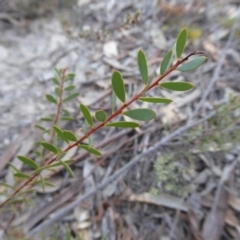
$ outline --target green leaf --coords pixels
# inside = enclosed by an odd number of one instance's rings
[[[65,117],[61,117],[60,120],[65,121],[73,121],[75,119],[71,117],[63,116]]]
[[[162,87],[169,90],[176,91],[186,91],[190,90],[194,87],[191,83],[185,82],[165,82],[160,84],[158,84]]]
[[[65,109],[62,109],[64,116],[70,116],[71,115],[69,111]]]
[[[49,151],[50,151],[56,154],[59,152],[57,148],[53,145],[49,143],[45,142],[41,142],[41,145],[46,149]]]
[[[102,153],[98,150],[94,148],[84,144],[80,144],[79,147],[89,152],[90,153],[91,153],[98,156],[102,156]]]
[[[53,119],[51,118],[45,117],[40,119],[42,121],[53,121]]]
[[[127,116],[136,120],[143,121],[148,121],[154,119],[156,115],[154,111],[150,109],[146,108],[141,108],[143,109],[135,109],[126,111],[122,113],[123,115]]]
[[[203,57],[199,57],[189,61],[183,64],[179,67],[178,66],[177,70],[185,72],[185,71],[189,71],[193,70],[197,68],[206,61],[207,58],[202,56]]]
[[[50,102],[57,104],[57,101],[52,95],[48,94],[46,95],[46,99]]]
[[[55,84],[60,86],[60,84],[59,80],[55,77],[53,78],[52,79],[53,83],[55,83]]]
[[[165,98],[151,97],[141,97],[138,99],[145,102],[156,103],[171,103],[173,100]]]
[[[59,98],[61,94],[61,91],[59,87],[56,87],[55,89],[55,93]]]
[[[75,87],[74,85],[71,85],[67,87],[66,86],[65,91],[70,91],[76,88]]]
[[[81,104],[80,103],[80,108],[82,113],[90,126],[93,127],[93,120],[91,114],[89,110],[85,105]]]
[[[73,80],[76,75],[75,73],[68,73],[70,74],[66,74],[68,75],[66,76],[64,81],[66,81]]]
[[[146,57],[144,52],[142,51],[144,50],[139,50],[138,53],[138,67],[143,81],[146,86],[148,83],[148,69]]]
[[[61,69],[59,69],[55,67],[56,68],[54,68],[58,76],[61,77],[63,70]]]
[[[179,34],[176,41],[176,54],[178,59],[180,59],[181,56],[185,48],[187,40],[187,30],[185,27]]]
[[[128,128],[136,128],[140,126],[141,125],[135,122],[127,122],[121,121],[119,122],[114,122],[106,124],[105,126],[113,127]]]
[[[43,131],[44,131],[48,130],[40,125],[36,124],[35,127]]]
[[[30,176],[26,174],[19,172],[17,173],[15,173],[14,176],[19,178],[28,179],[30,178]]]
[[[75,135],[73,135],[75,134],[70,131],[66,130],[64,131],[63,132],[63,137],[70,141],[74,141],[73,142],[77,141],[77,139]]]
[[[169,68],[170,67],[173,54],[172,50],[170,50],[165,56],[163,60],[162,61],[160,68],[160,74],[163,75]]]
[[[120,73],[121,72],[115,71],[112,76],[112,84],[113,90],[117,97],[124,103],[125,101],[125,87],[123,79]]]
[[[95,114],[96,121],[97,120],[100,122],[105,122],[105,121],[107,117],[107,116],[106,112],[102,110],[98,110]]]
[[[39,168],[38,164],[33,161],[33,160],[28,158],[24,156],[17,156],[19,160],[23,162],[23,163],[27,165],[31,168],[35,169]]]
[[[60,162],[68,172],[70,175],[70,176],[74,177],[74,174],[70,167],[63,161],[60,160]]]
[[[57,125],[53,125],[54,132],[55,131],[58,135],[58,136],[62,138],[63,136],[63,132]]]
[[[77,93],[74,93],[70,95],[63,100],[65,102],[71,100],[75,98],[80,94],[76,92]]]

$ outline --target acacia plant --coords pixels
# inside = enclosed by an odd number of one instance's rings
[[[132,121],[113,121],[117,116],[124,115],[139,121],[149,121],[155,117],[155,112],[151,109],[145,108],[141,108],[130,110],[126,110],[131,104],[137,100],[147,102],[165,104],[173,101],[170,99],[162,98],[157,96],[148,98],[147,94],[152,88],[159,87],[173,91],[190,91],[194,86],[188,82],[180,82],[168,81],[162,82],[162,80],[172,72],[176,70],[184,72],[194,70],[206,61],[205,53],[196,51],[189,54],[185,57],[181,58],[185,48],[187,40],[187,30],[183,29],[179,34],[173,48],[164,57],[160,66],[160,75],[154,82],[149,76],[148,67],[145,53],[141,50],[138,51],[137,60],[139,70],[143,83],[143,87],[141,91],[131,99],[126,99],[125,88],[124,82],[121,74],[118,70],[114,72],[111,79],[113,92],[112,96],[112,113],[108,116],[106,112],[102,110],[96,111],[94,119],[89,110],[82,102],[80,105],[80,110],[85,120],[84,128],[84,134],[79,140],[73,132],[61,129],[59,125],[59,121],[64,120],[71,120],[70,113],[63,108],[63,103],[78,96],[78,92],[73,92],[75,87],[72,83],[75,74],[71,73],[67,74],[66,69],[56,69],[57,76],[52,79],[55,86],[55,95],[46,95],[47,100],[57,105],[57,114],[41,119],[44,121],[52,121],[52,126],[50,130],[40,125],[36,125],[42,132],[43,137],[48,133],[50,137],[46,140],[40,142],[40,147],[36,152],[40,156],[38,162],[25,156],[18,156],[18,159],[29,168],[33,171],[27,174],[17,169],[14,165],[10,164],[15,178],[17,179],[17,186],[10,186],[5,183],[1,183],[14,190],[0,205],[0,210],[6,205],[18,199],[18,197],[26,195],[28,191],[34,189],[35,186],[40,184],[44,189],[44,185],[50,185],[42,171],[52,171],[57,167],[62,165],[73,177],[73,172],[70,166],[74,161],[70,159],[65,161],[63,158],[68,151],[76,146],[97,156],[101,156],[101,151],[92,146],[91,135],[104,127],[135,128],[140,127],[139,123]],[[116,99],[119,99],[123,104],[116,110]],[[62,142],[66,142],[67,146],[64,150],[59,147]],[[173,59],[177,60],[173,64]],[[88,139],[88,144],[84,143]]]

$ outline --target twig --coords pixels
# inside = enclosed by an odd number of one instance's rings
[[[152,147],[135,157],[112,175],[92,190],[85,194],[85,195],[78,198],[74,201],[64,208],[55,213],[51,218],[45,221],[37,227],[28,233],[26,233],[30,236],[32,236],[43,229],[44,227],[49,226],[54,223],[60,219],[70,211],[79,205],[93,195],[100,190],[101,190],[114,181],[115,181],[127,171],[139,162],[145,157],[150,154],[154,152],[160,147],[167,142],[178,135],[199,124],[214,116],[217,113],[214,111],[209,114],[201,119],[194,122],[191,122],[173,132],[161,140]]]

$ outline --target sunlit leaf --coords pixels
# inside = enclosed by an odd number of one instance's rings
[[[20,172],[20,170],[15,167],[12,163],[8,163],[11,168],[16,172]]]
[[[48,101],[53,103],[57,104],[57,101],[52,95],[48,94],[47,93],[46,97]]]
[[[171,49],[165,56],[161,64],[160,69],[160,74],[163,75],[169,68],[171,64],[173,53]]]
[[[180,59],[183,52],[185,48],[187,40],[187,30],[185,27],[179,34],[176,41],[176,54],[178,59]]]
[[[31,178],[30,177],[29,175],[19,172],[17,173],[15,173],[14,176],[18,178],[27,179]]]
[[[61,69],[59,69],[55,67],[54,69],[56,72],[59,78],[60,77],[61,77],[63,70]]]
[[[119,122],[114,122],[106,124],[105,126],[113,127],[128,128],[136,128],[140,126],[141,125],[135,122],[127,122],[121,121]]]
[[[95,114],[95,118],[100,122],[105,122],[105,119],[106,121],[107,116],[106,112],[102,110],[98,110]]]
[[[126,111],[122,113],[122,114],[127,116],[136,120],[143,121],[148,121],[154,118],[156,114],[155,113],[153,110],[145,108],[141,108],[143,109],[135,109]]]
[[[63,100],[65,102],[73,99],[79,96],[79,93],[77,92],[75,93],[74,93],[70,95]]]
[[[112,76],[112,84],[113,90],[117,97],[124,103],[125,101],[125,88],[123,79],[120,73],[121,72],[115,71]]]
[[[207,58],[203,56],[201,57],[199,57],[189,61],[183,64],[179,67],[178,66],[177,70],[185,72],[185,71],[189,71],[193,70],[197,68],[206,61]]]
[[[173,100],[165,98],[151,97],[141,97],[138,99],[145,102],[156,103],[164,103],[168,104],[166,103],[171,103]]]
[[[67,87],[66,86],[65,91],[70,91],[76,88],[75,87],[74,85],[71,85]]]
[[[169,90],[176,91],[186,91],[190,90],[194,87],[191,83],[185,82],[165,82],[160,84],[158,84],[162,87]]]
[[[93,120],[91,114],[89,110],[84,104],[80,104],[80,109],[85,118],[90,126],[93,127]]]
[[[14,186],[12,186],[4,182],[1,182],[0,180],[0,186],[3,186],[9,188],[14,189]]]
[[[66,130],[64,131],[63,132],[63,137],[70,141],[74,141],[73,142],[77,141],[77,139],[75,135],[73,135],[75,134],[70,131]]]
[[[79,147],[82,148],[90,153],[91,153],[98,156],[102,156],[102,153],[98,150],[92,147],[88,147],[90,146],[84,144],[80,144]]]
[[[147,62],[145,54],[142,50],[139,50],[138,53],[138,67],[143,81],[146,86],[148,83],[148,69]]]
[[[41,145],[46,149],[49,151],[50,151],[56,154],[59,152],[57,148],[53,145],[49,143],[45,142],[41,142]]]
[[[28,158],[24,156],[17,156],[20,161],[27,165],[31,168],[35,169],[39,168],[38,164],[33,161],[33,160]]]

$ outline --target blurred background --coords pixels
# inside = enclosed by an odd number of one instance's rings
[[[7,177],[9,170],[7,164],[14,161],[16,155],[33,155],[34,143],[40,134],[34,128],[40,118],[55,111],[55,107],[46,101],[45,95],[54,91],[54,86],[51,80],[55,75],[54,67],[65,68],[77,74],[74,83],[81,95],[66,107],[74,117],[74,121],[67,123],[67,128],[77,132],[82,126],[82,117],[78,111],[79,103],[84,103],[93,112],[99,109],[111,110],[111,74],[116,69],[121,72],[125,80],[128,99],[134,96],[142,87],[136,60],[138,50],[142,48],[147,56],[150,75],[155,78],[159,73],[159,65],[164,56],[173,46],[179,31],[186,26],[188,30],[188,40],[184,57],[195,50],[204,51],[208,58],[207,62],[195,71],[189,73],[175,72],[171,73],[167,80],[187,80],[196,86],[193,90],[184,94],[154,89],[149,96],[161,96],[175,100],[170,105],[142,105],[136,101],[132,107],[150,107],[156,111],[156,119],[143,125],[142,129],[136,132],[125,132],[101,130],[94,138],[94,144],[99,144],[106,154],[100,160],[89,156],[83,158],[77,150],[70,156],[78,161],[73,166],[76,178],[72,179],[65,173],[55,174],[51,179],[56,185],[55,189],[38,190],[36,195],[32,196],[30,207],[24,204],[13,219],[13,229],[8,233],[16,239],[26,239],[23,234],[28,234],[32,239],[65,239],[66,234],[69,230],[73,238],[79,234],[84,239],[169,239],[195,239],[199,240],[232,239],[240,239],[240,167],[239,163],[240,139],[239,123],[240,107],[240,2],[236,0],[223,1],[187,0],[176,1],[158,0],[149,1],[83,0],[0,0],[0,107],[1,111],[0,124],[0,176],[2,181],[13,184]],[[54,238],[53,229],[41,225],[50,215],[65,207],[78,196],[84,196],[101,182],[107,179],[137,155],[142,159],[128,173],[96,194],[64,216],[52,222],[50,226],[56,226],[57,234]],[[147,156],[140,155],[169,135],[173,136]],[[195,126],[177,132],[190,122]],[[110,138],[112,143],[102,144],[104,137]],[[6,224],[2,218],[1,225]],[[6,191],[1,187],[0,192]]]

